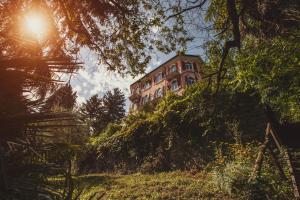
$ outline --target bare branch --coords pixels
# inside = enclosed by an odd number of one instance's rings
[[[167,21],[172,18],[182,14],[182,13],[186,12],[190,10],[192,10],[196,8],[201,8],[207,1],[208,0],[203,0],[202,2],[194,6],[188,7],[184,9],[183,9],[177,13],[171,15],[167,17],[165,21]],[[196,1],[192,3],[198,2]]]

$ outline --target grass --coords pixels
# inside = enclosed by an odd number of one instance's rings
[[[189,172],[183,172],[175,171],[175,172],[148,174],[138,174],[124,175],[102,174],[91,174],[77,177],[75,182],[77,188],[77,192],[81,191],[80,200],[100,200],[98,199],[125,200],[145,200],[180,199],[184,200],[203,199],[228,199],[226,194],[221,194],[213,188],[208,188],[209,184],[205,183],[205,174],[197,173],[199,174],[193,174]]]

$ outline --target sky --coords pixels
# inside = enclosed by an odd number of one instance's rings
[[[98,94],[101,98],[105,92],[114,88],[119,88],[125,94],[126,100],[126,110],[128,110],[130,103],[128,99],[130,92],[129,86],[144,75],[141,75],[133,78],[129,75],[125,77],[123,77],[115,72],[108,71],[105,66],[100,65],[96,55],[88,49],[83,48],[80,52],[80,60],[84,62],[84,67],[78,71],[78,73],[73,75],[71,79],[71,83],[73,90],[77,92],[77,103],[80,104],[84,102],[93,95]],[[152,55],[152,59],[148,66],[147,65],[146,73],[157,67],[162,63],[176,55],[176,53],[174,52],[167,55],[158,52]],[[200,55],[200,57],[202,53],[201,49],[194,48],[186,52],[187,54]]]

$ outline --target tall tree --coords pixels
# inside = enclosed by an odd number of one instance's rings
[[[109,122],[116,122],[123,118],[125,115],[125,108],[124,110],[125,104],[125,96],[123,92],[118,88],[114,88],[112,91],[108,91],[104,96],[103,99],[103,103],[105,110],[106,114],[106,118],[107,118]]]
[[[97,95],[93,95],[84,103],[82,104],[81,111],[85,116],[93,131],[93,133],[98,133],[105,128],[106,121],[102,98],[101,98]]]
[[[72,110],[74,107],[76,103],[76,100],[77,96],[76,92],[73,92],[72,87],[70,84],[66,84],[64,85],[59,87],[46,101],[43,107],[42,108],[43,111],[48,111],[48,112],[55,107],[60,107],[67,110]]]
[[[120,89],[116,88],[115,88],[111,91],[107,91],[102,98],[97,95],[95,95],[91,97],[87,101],[87,102],[82,105],[81,110],[87,117],[93,130],[93,134],[98,134],[110,123],[119,121],[121,119],[125,116],[125,96]]]

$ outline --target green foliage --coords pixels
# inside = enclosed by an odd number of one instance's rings
[[[92,174],[75,177],[75,193],[81,192],[80,199],[96,199],[100,198],[123,199],[218,199],[255,200],[262,199],[272,199],[276,200],[287,199],[293,199],[291,185],[289,181],[282,180],[279,175],[278,171],[274,168],[272,160],[267,157],[264,163],[261,176],[254,182],[248,182],[251,173],[258,149],[258,143],[233,144],[231,143],[220,143],[214,147],[215,155],[214,161],[209,163],[204,170],[190,171],[178,171],[154,173],[147,174],[135,173],[129,175],[111,174]]]
[[[249,178],[251,175],[253,167],[258,150],[258,143],[247,143],[244,145],[223,143],[216,148],[216,159],[210,164],[206,170],[210,175],[207,181],[207,185],[218,190],[230,195],[234,199],[256,200],[257,199],[292,199],[292,189],[289,181],[282,180],[277,169],[273,165],[273,161],[266,157],[265,163],[262,170],[261,176],[255,182],[249,182]],[[286,167],[286,174],[288,170]]]
[[[259,105],[257,103],[257,98],[247,95],[238,93],[232,94],[228,91],[224,91],[216,96],[205,84],[199,83],[187,89],[181,97],[170,93],[164,98],[163,98],[154,111],[149,113],[141,112],[135,115],[130,115],[124,119],[120,125],[109,127],[98,136],[92,139],[91,144],[96,151],[97,157],[94,161],[96,168],[90,170],[95,171],[157,171],[179,169],[201,169],[210,161],[214,158],[214,147],[219,143],[223,141],[239,142],[257,138],[257,134],[264,128],[264,116]],[[246,125],[241,121],[248,120]]]
[[[94,134],[100,134],[106,127],[109,123],[112,123],[120,121],[125,115],[125,97],[121,90],[117,88],[116,88],[112,90],[114,91],[107,91],[102,98],[97,95],[93,96],[89,98],[85,104],[84,102],[81,108],[81,112],[83,113],[87,120],[90,124],[93,130]]]
[[[235,63],[230,70],[230,74],[232,77],[230,84],[235,88],[243,91],[252,90],[254,89],[260,96],[263,103],[271,106],[283,121],[300,121],[300,106],[299,102],[300,86],[300,54],[299,33],[295,32],[287,37],[277,37],[267,40],[261,40],[250,37],[246,40],[241,51],[235,56]]]
[[[54,107],[58,107],[63,108],[66,110],[71,110],[75,107],[77,95],[75,91],[74,93],[72,87],[70,84],[66,84],[66,85],[61,86],[48,98],[42,108],[42,111],[46,112],[50,112]]]
[[[108,91],[104,94],[103,99],[104,113],[105,111],[105,117],[108,122],[114,122],[118,121],[124,117],[125,115],[125,96],[123,92],[118,88],[114,88],[113,91]]]
[[[83,176],[79,176],[76,180],[77,189],[83,193],[79,198],[83,200],[92,199],[97,199],[101,198],[106,199],[151,199],[155,200],[162,199],[181,199],[185,200],[208,199],[220,199],[227,196],[224,196],[220,193],[212,193],[212,192],[203,190],[205,174],[204,173],[194,174],[186,172],[175,171],[170,173],[140,174],[138,173],[130,175],[95,174],[92,174]]]

